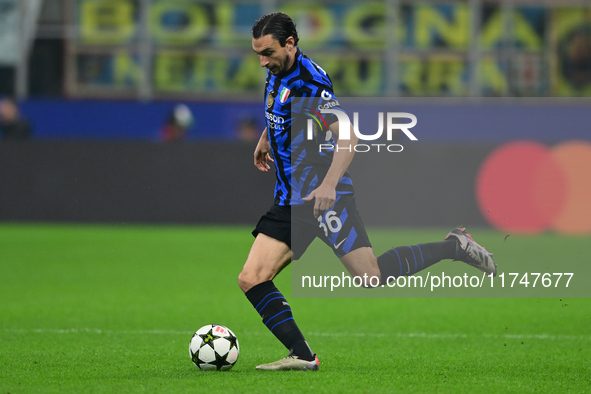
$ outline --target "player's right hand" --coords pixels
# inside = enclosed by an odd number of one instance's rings
[[[270,169],[268,162],[269,161],[273,162],[274,161],[272,157],[266,152],[255,151],[255,160],[254,164],[260,171],[264,172],[268,172]]]
[[[255,149],[254,156],[254,164],[260,171],[264,172],[268,172],[270,169],[268,162],[274,162],[274,161],[270,154],[271,148],[267,133],[266,127],[259,140]]]

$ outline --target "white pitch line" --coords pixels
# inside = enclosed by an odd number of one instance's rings
[[[539,334],[479,334],[447,333],[443,334],[419,332],[401,333],[402,332],[395,333],[359,332],[355,333],[345,332],[307,332],[305,336],[318,337],[354,337],[377,338],[393,337],[400,338],[449,339],[476,338],[482,337],[496,339],[527,339],[550,340],[591,340],[591,336],[587,335],[561,335]],[[162,330],[158,329],[144,330],[119,330],[92,328],[75,328],[63,329],[41,328],[33,329],[11,328],[3,328],[0,332],[9,333],[57,334],[82,334],[86,333],[95,334],[120,334],[143,335],[177,335],[190,336],[194,332],[177,330]],[[242,332],[239,334],[253,336],[268,335],[268,332],[262,331],[255,332]]]
[[[191,333],[187,331],[171,330],[116,330],[92,328],[72,328],[68,329],[2,329],[3,332],[24,333],[54,334],[74,334],[83,333],[106,334],[132,334],[143,335],[147,334],[164,335],[187,335]]]

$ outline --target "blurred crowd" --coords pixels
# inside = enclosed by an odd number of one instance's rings
[[[30,139],[32,134],[31,126],[28,120],[21,115],[17,102],[12,97],[4,97],[0,99],[0,133],[2,141],[21,141]]]

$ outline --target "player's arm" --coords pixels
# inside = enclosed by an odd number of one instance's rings
[[[270,142],[268,136],[267,128],[265,128],[259,140],[255,149],[254,156],[254,164],[260,171],[264,172],[268,172],[270,168],[268,161],[274,162],[274,161],[270,154],[271,150]]]
[[[355,152],[354,147],[357,143],[358,139],[353,130],[353,126],[351,125],[350,135],[352,137],[348,140],[337,139],[337,141],[331,165],[323,181],[320,186],[310,193],[307,197],[303,198],[304,201],[309,201],[315,198],[314,214],[317,218],[321,213],[328,210],[334,206],[336,199],[336,189],[337,185],[352,161]],[[334,122],[329,126],[329,130],[337,137],[339,133],[339,122]]]

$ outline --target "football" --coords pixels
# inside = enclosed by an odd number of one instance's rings
[[[211,324],[202,327],[195,333],[191,339],[189,348],[191,360],[200,370],[217,370],[226,371],[232,368],[238,359],[239,351],[239,343],[236,337],[232,331],[226,327],[215,324]]]

